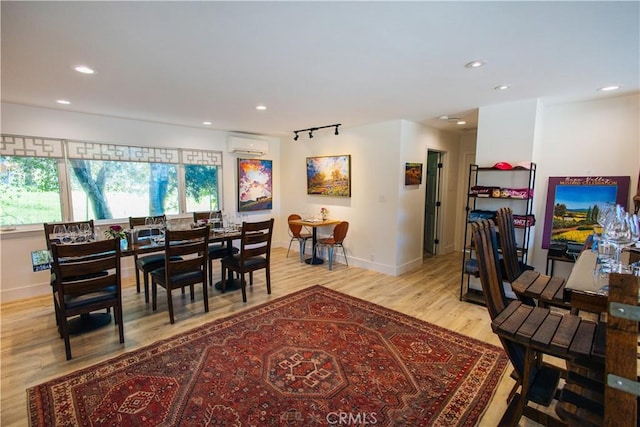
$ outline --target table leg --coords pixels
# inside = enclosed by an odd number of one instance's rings
[[[229,272],[229,277],[226,278],[224,292],[237,290],[241,289],[241,278],[234,278],[232,272]],[[227,255],[232,257],[233,253],[232,239],[224,241],[227,247]],[[222,281],[215,282],[215,289],[222,291]]]
[[[306,263],[310,265],[316,265],[323,264],[324,260],[321,258],[316,256],[317,231],[317,227],[313,227],[312,232],[312,257],[309,258],[305,260]]]
[[[106,325],[111,322],[111,313],[87,313],[68,320],[69,335],[76,335],[92,331]]]

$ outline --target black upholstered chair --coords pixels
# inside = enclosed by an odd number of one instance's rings
[[[121,289],[120,242],[119,238],[99,241],[67,245],[52,244],[53,269],[55,274],[54,289],[54,300],[56,315],[61,335],[64,340],[67,360],[71,359],[70,334],[68,318],[87,315],[91,312],[114,307],[115,321],[118,326],[120,343],[124,342]]]
[[[225,292],[227,271],[231,279],[231,272],[237,272],[241,277],[241,285],[243,302],[247,302],[246,291],[246,283],[245,274],[249,273],[250,278],[249,283],[253,286],[253,272],[261,269],[265,269],[267,293],[271,294],[270,267],[270,258],[274,219],[265,221],[249,223],[245,221],[242,226],[240,253],[227,256],[222,259],[222,274],[221,291]]]
[[[151,272],[152,284],[152,309],[157,310],[157,287],[160,286],[166,289],[169,315],[171,324],[174,324],[174,317],[173,302],[171,293],[172,289],[183,289],[188,286],[190,290],[191,301],[195,300],[194,289],[195,284],[202,283],[204,306],[205,312],[209,312],[207,283],[209,228],[204,226],[186,230],[167,230],[165,236],[165,266]]]

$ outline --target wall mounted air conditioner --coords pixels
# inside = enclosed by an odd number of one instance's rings
[[[229,136],[227,142],[228,152],[238,155],[253,156],[263,156],[268,153],[268,141],[260,140],[233,136]]]

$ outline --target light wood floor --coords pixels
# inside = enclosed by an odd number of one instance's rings
[[[489,316],[484,307],[459,301],[460,254],[425,258],[422,268],[398,277],[394,277],[338,263],[329,271],[326,265],[310,266],[299,262],[298,253],[293,253],[286,259],[286,250],[277,248],[272,250],[272,295],[267,295],[262,272],[256,274],[254,288],[248,288],[248,302],[243,304],[240,292],[221,293],[213,289],[209,294],[210,313],[204,313],[201,299],[191,303],[188,296],[182,298],[179,292],[174,292],[174,306],[176,310],[176,323],[170,326],[164,291],[159,289],[159,307],[155,314],[144,302],[143,294],[136,294],[134,279],[126,279],[123,292],[125,344],[119,344],[117,330],[113,323],[96,331],[71,338],[73,360],[65,361],[64,341],[58,338],[50,295],[5,304],[0,307],[1,333],[1,392],[0,423],[3,427],[27,425],[26,388],[102,361],[208,322],[307,287],[318,284],[386,307],[486,342],[501,346],[491,330]],[[508,367],[488,409],[480,422],[480,426],[495,426],[506,407],[506,397],[513,384]],[[538,425],[523,418],[521,426],[533,426]]]

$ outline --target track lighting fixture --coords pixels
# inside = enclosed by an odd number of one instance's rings
[[[330,125],[308,128],[306,129],[294,130],[294,141],[297,141],[299,137],[298,133],[307,132],[308,130],[309,134],[310,139],[314,137],[312,133],[321,129],[334,127],[335,128],[334,135],[339,135],[339,131],[338,129],[341,124],[332,124],[334,125]]]

